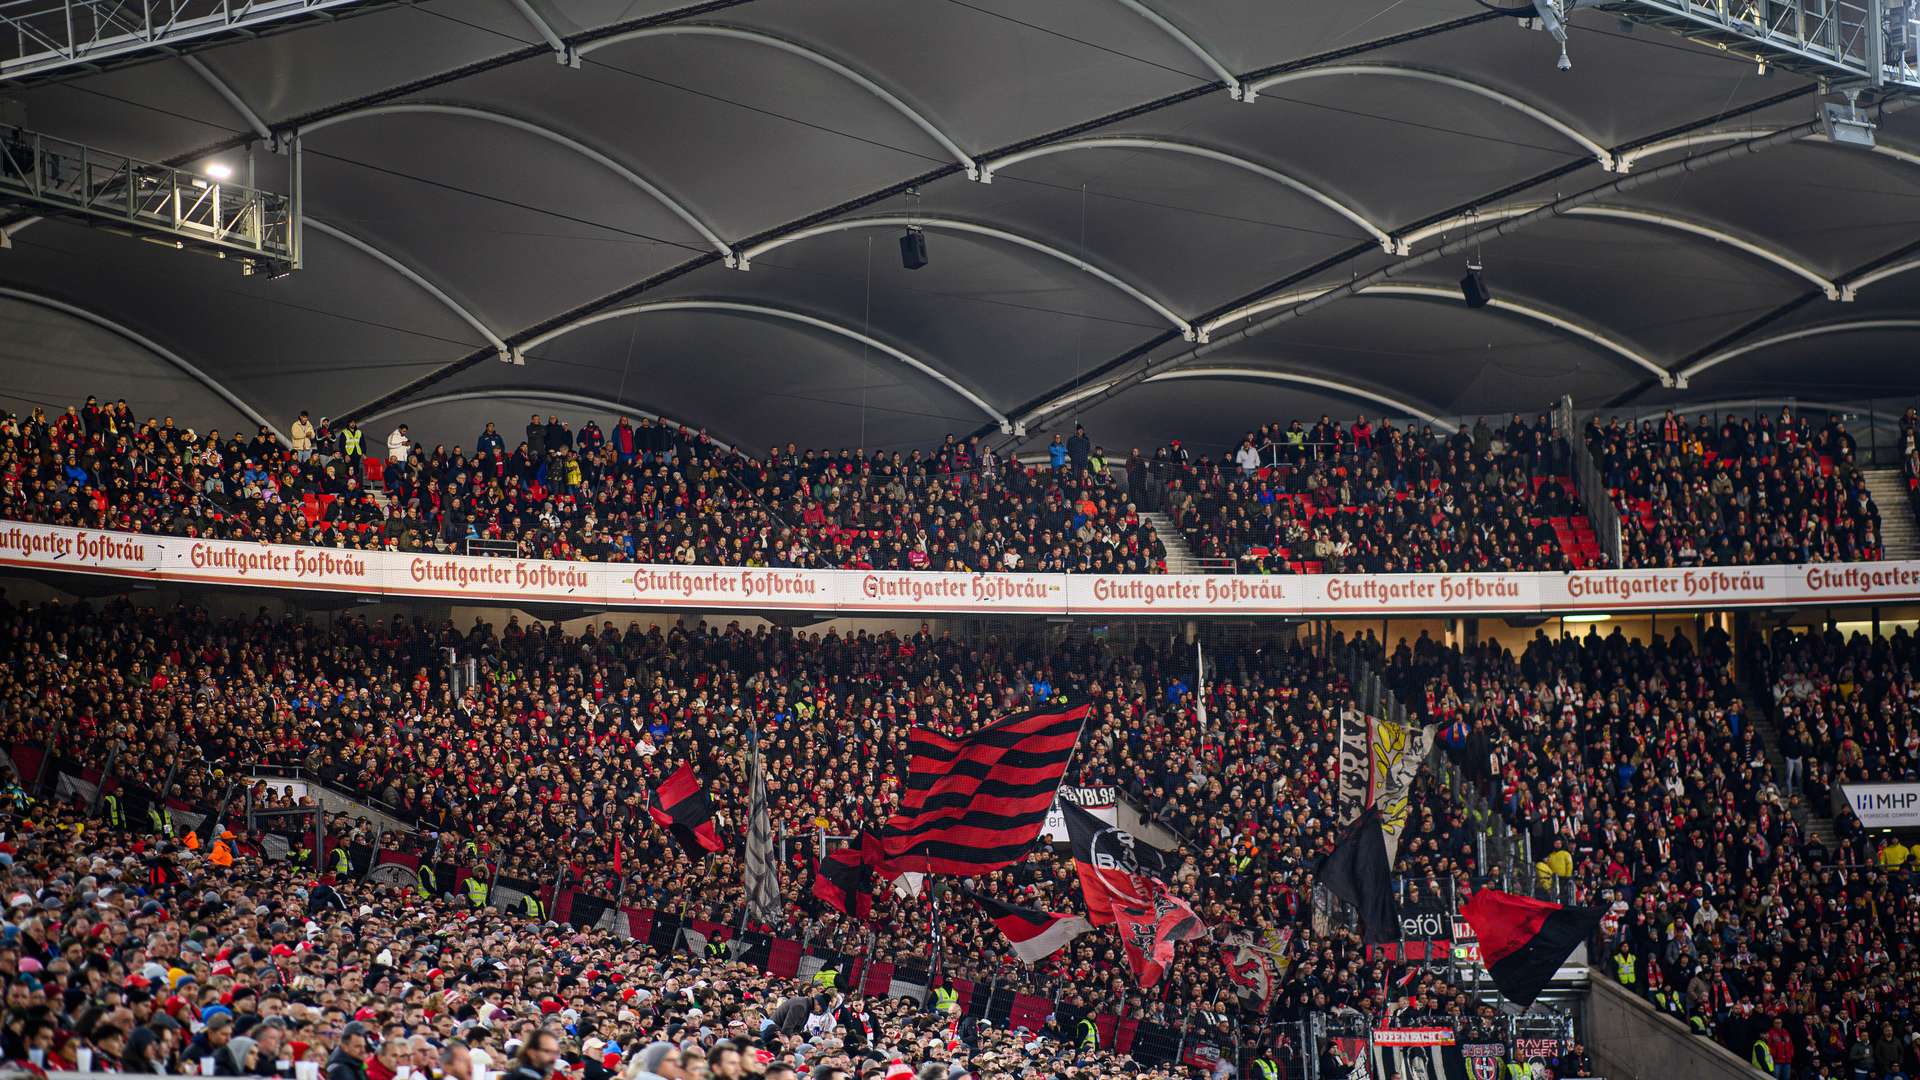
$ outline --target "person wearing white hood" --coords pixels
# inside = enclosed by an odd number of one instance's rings
[[[625,1080],[688,1080],[688,1075],[683,1067],[683,1058],[679,1048],[670,1042],[662,1040],[649,1043],[635,1056]]]

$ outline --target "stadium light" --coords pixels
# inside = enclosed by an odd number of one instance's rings
[[[232,175],[232,170],[230,166],[219,162],[213,162],[206,166],[205,171],[206,175],[216,181],[227,181]]]

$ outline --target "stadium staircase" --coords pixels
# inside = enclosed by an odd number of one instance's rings
[[[1231,572],[1231,564],[1218,568],[1204,566],[1194,555],[1183,535],[1166,514],[1158,511],[1151,511],[1142,515],[1166,551],[1165,569],[1170,574],[1215,573]]]
[[[1891,560],[1913,559],[1920,554],[1920,528],[1917,524],[1908,482],[1899,468],[1871,468],[1862,470],[1862,476],[1881,515],[1881,536],[1884,558]]]
[[[1744,699],[1747,706],[1747,722],[1753,725],[1773,774],[1784,795],[1787,772],[1784,755],[1781,751],[1781,737],[1770,706],[1771,688],[1762,672],[1748,671]],[[1817,839],[1831,853],[1839,850],[1838,834],[1833,819],[1820,808],[1814,807],[1802,793],[1786,795],[1788,808],[1804,839]]]

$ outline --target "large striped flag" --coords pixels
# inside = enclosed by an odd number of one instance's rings
[[[714,808],[690,763],[685,763],[654,789],[649,798],[649,814],[655,822],[670,833],[690,858],[698,862],[708,853],[718,853],[724,848],[714,827]]]
[[[968,890],[962,890],[965,895],[977,903],[1007,938],[1016,956],[1024,963],[1032,964],[1058,951],[1079,935],[1094,929],[1086,919],[1076,916],[1020,907]]]
[[[781,901],[776,858],[774,854],[768,795],[763,761],[756,737],[753,741],[751,757],[751,777],[744,865],[745,898],[748,915],[763,923],[771,925],[780,923]]]
[[[972,877],[1017,863],[1040,835],[1090,708],[1085,703],[1047,705],[1010,715],[956,739],[922,727],[910,732],[907,788],[899,808],[879,834],[884,870]]]

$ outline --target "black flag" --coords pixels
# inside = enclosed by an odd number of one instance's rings
[[[1321,862],[1317,875],[1319,881],[1336,896],[1353,905],[1358,911],[1364,940],[1370,944],[1399,940],[1400,929],[1396,903],[1393,894],[1386,845],[1380,813],[1377,807],[1368,807],[1342,833],[1333,851]]]

